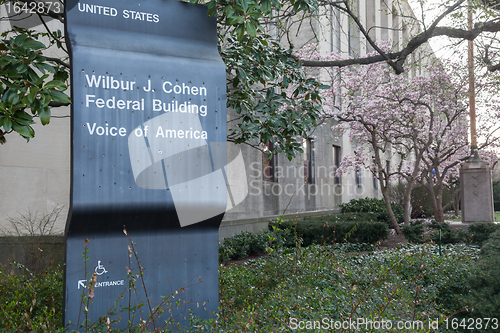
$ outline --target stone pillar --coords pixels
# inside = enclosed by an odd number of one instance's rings
[[[494,221],[493,197],[491,169],[488,163],[480,161],[462,163],[460,173],[460,181],[462,222]]]

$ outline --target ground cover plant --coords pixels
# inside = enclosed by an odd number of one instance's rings
[[[462,229],[453,229],[447,222],[437,222],[433,220],[429,221],[419,220],[411,221],[411,224],[403,226],[402,231],[409,242],[416,244],[421,244],[425,242],[432,242],[436,244],[440,243],[445,244],[456,244],[460,243],[481,246],[495,231],[500,230],[500,225],[490,222],[476,222],[469,225],[467,231]],[[439,236],[439,232],[441,233],[441,237]]]
[[[464,295],[454,295],[460,303],[467,306],[470,311],[470,316],[476,318],[499,317],[500,313],[500,229],[492,234],[484,243],[480,252],[480,256],[478,264],[480,271],[471,282],[472,292]],[[459,316],[464,317],[462,312]]]
[[[220,312],[210,320],[191,319],[190,327],[179,331],[200,332],[289,332],[301,327],[315,327],[309,331],[321,331],[318,327],[336,332],[353,331],[352,324],[338,328],[333,326],[354,322],[359,332],[378,332],[377,325],[392,325],[395,331],[428,332],[437,327],[439,332],[467,331],[457,326],[462,318],[499,317],[498,294],[491,291],[500,290],[498,275],[499,242],[500,234],[496,233],[485,243],[482,252],[474,246],[448,244],[443,246],[441,256],[437,245],[431,244],[408,245],[384,251],[377,251],[375,246],[363,244],[327,244],[302,247],[300,241],[292,248],[272,245],[280,243],[279,229],[275,227],[267,234],[266,255],[258,259],[232,264],[221,264],[219,272]],[[62,274],[58,271],[50,270],[40,277],[31,274],[19,275],[11,274],[12,266],[0,268],[0,303],[3,308],[0,326],[0,332],[54,332],[60,329],[62,310]],[[105,321],[82,328],[79,332],[120,332],[110,322]],[[153,328],[133,327],[129,332],[148,332]],[[171,331],[164,326],[154,332]]]
[[[335,249],[330,246],[311,246],[307,248],[298,247],[294,252],[289,254],[273,253],[267,257],[236,265],[223,266],[220,270],[220,284],[221,306],[217,329],[221,332],[257,332],[288,331],[301,321],[305,326],[307,321],[313,322],[328,318],[328,324],[353,320],[360,318],[391,321],[395,327],[398,321],[406,319],[415,323],[424,322],[424,328],[413,327],[410,331],[428,331],[429,321],[438,320],[441,333],[445,331],[445,320],[447,315],[458,309],[461,305],[451,302],[453,294],[466,293],[470,287],[469,280],[477,270],[476,261],[478,250],[464,245],[449,245],[444,247],[443,255],[439,257],[437,245],[408,245],[401,248],[361,255],[350,255],[339,249]],[[365,332],[378,331],[362,326],[361,331]],[[333,331],[350,331],[341,329]]]

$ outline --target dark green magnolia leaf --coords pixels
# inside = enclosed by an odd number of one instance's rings
[[[252,23],[252,22],[247,21],[249,22],[246,22],[246,28],[247,32],[250,37],[255,37],[257,35],[257,31],[255,27]]]
[[[47,107],[40,109],[38,112],[39,117],[41,121],[42,125],[46,125],[50,122],[51,112],[50,108],[48,107]]]
[[[56,88],[61,90],[65,90],[67,88],[64,82],[63,82],[56,80],[52,80],[44,85],[44,88]]]
[[[226,6],[224,9],[224,11],[227,17],[230,18],[237,17],[236,12],[235,14],[234,8],[230,6]]]
[[[0,66],[4,66],[9,64],[17,62],[16,61],[16,59],[11,56],[7,55],[0,57]]]
[[[32,113],[32,114],[36,114],[39,109],[40,109],[41,105],[40,101],[39,99],[35,99],[32,104],[30,108]]]
[[[66,82],[66,81],[69,77],[69,73],[68,71],[63,69],[64,70],[57,70],[53,77],[56,80],[63,81],[61,82]]]
[[[26,126],[31,124],[35,122],[28,120],[20,118],[15,118],[14,116],[14,122],[21,126]]]
[[[262,0],[261,2],[261,6],[262,10],[265,14],[269,14],[270,13],[272,8],[271,5],[271,1],[269,0]]]
[[[53,99],[54,101],[62,103],[71,103],[71,100],[69,96],[59,91],[54,90],[50,90],[50,95]]]
[[[15,117],[18,118],[28,120],[32,120],[33,117],[24,111],[19,111],[15,113]]]
[[[236,29],[237,38],[238,40],[242,40],[244,36],[245,31],[245,27],[242,23],[241,25],[239,25]]]
[[[7,117],[8,118],[4,118],[3,125],[4,129],[6,132],[10,131],[12,127],[12,123],[11,119]]]
[[[32,51],[29,55],[27,59],[28,62],[33,62],[34,60],[37,56],[37,52]]]
[[[13,105],[18,103],[20,99],[18,94],[18,90],[13,88],[10,88],[4,95],[2,98],[3,101],[8,105]]]
[[[231,25],[244,25],[245,21],[245,18],[241,16],[237,16],[239,17],[236,17],[228,19],[228,24]]]
[[[212,0],[207,4],[208,10],[207,16],[212,17],[216,12],[216,1]]]
[[[19,90],[20,87],[9,81],[4,79],[1,79],[2,82],[8,87],[12,89]],[[3,97],[2,100],[4,100]]]
[[[236,70],[238,76],[241,81],[241,79],[245,80],[247,78],[246,73],[243,69],[239,68],[238,67],[237,72]]]
[[[32,126],[22,126],[15,123],[13,123],[12,126],[13,130],[18,133],[22,136],[27,139],[35,137],[34,136],[34,130],[30,127]]]
[[[45,91],[47,90],[43,91],[42,91],[38,99],[40,103],[40,108],[47,107],[50,102],[52,98],[50,94],[50,91]],[[36,109],[36,112],[38,112],[38,109]]]
[[[34,100],[39,90],[37,87],[32,86],[31,88],[30,86],[30,91],[28,95],[27,96],[28,100],[30,104],[33,103]]]
[[[38,81],[39,77],[35,71],[31,68],[28,68],[28,74],[27,72],[29,79],[29,81],[32,83]]]
[[[15,39],[11,39],[13,44],[18,45],[18,46],[23,44],[23,42],[27,37],[27,35],[25,34],[22,34],[18,35]]]
[[[19,102],[19,103],[12,105],[11,110],[12,112],[16,112],[14,111],[25,109],[27,107],[26,103],[23,103],[21,99]]]
[[[37,53],[37,55],[35,59],[35,61],[39,63],[42,63],[48,60],[43,56]]]
[[[234,89],[236,89],[240,81],[238,76],[236,76],[233,80],[232,85]]]
[[[21,45],[25,48],[28,48],[33,50],[37,50],[45,48],[45,45],[42,43],[38,41],[32,40],[30,40],[25,42]]]
[[[248,12],[249,6],[249,4],[247,0],[240,0],[241,2],[241,6],[244,12]]]
[[[19,74],[25,73],[28,69],[28,65],[27,65],[23,63],[18,66],[17,67],[16,69],[17,73],[21,73]]]
[[[41,71],[44,75],[45,71],[47,71],[53,73],[55,73],[56,72],[54,68],[48,64],[44,63],[35,63],[37,62],[33,63],[35,67]]]

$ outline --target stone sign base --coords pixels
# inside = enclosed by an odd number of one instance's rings
[[[460,177],[461,195],[461,203],[462,219],[463,223],[484,221],[486,222],[494,222],[493,197],[491,169],[487,162],[466,162],[461,165]]]

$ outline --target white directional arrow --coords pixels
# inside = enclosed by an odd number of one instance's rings
[[[79,280],[78,283],[78,288],[79,290],[81,285],[83,287],[81,288],[86,288],[86,284],[85,286],[86,280]]]

